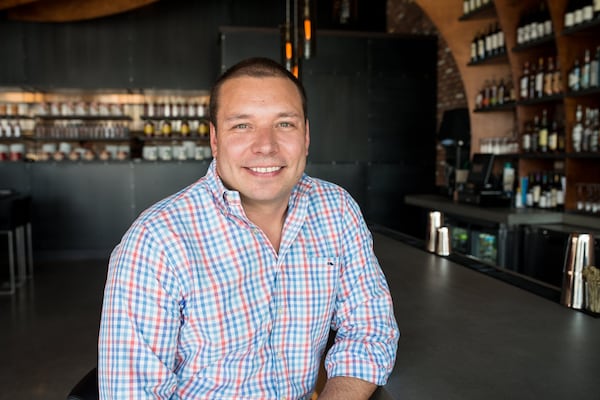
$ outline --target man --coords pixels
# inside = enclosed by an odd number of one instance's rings
[[[306,176],[304,172],[310,137],[303,86],[276,62],[266,59],[249,59],[234,66],[217,81],[210,95],[210,143],[214,158],[205,177],[152,207],[137,219],[112,254],[105,292],[99,341],[99,386],[102,399],[206,399],[261,399],[310,398],[331,327],[338,333],[325,359],[328,379],[319,399],[367,399],[378,385],[384,384],[394,364],[398,334],[388,287],[372,250],[372,240],[355,201],[339,186]]]

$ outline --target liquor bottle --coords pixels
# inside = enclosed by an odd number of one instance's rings
[[[564,17],[564,27],[565,29],[572,28],[574,25],[575,16],[576,2],[575,0],[569,0],[567,6]]]
[[[582,137],[581,142],[581,149],[584,153],[590,151],[590,142],[592,134],[592,116],[591,109],[586,107],[585,112],[585,117],[584,121]]]
[[[482,106],[484,108],[486,108],[490,106],[490,86],[489,81],[486,80],[484,83],[483,93]]]
[[[558,152],[560,153],[564,153],[566,148],[566,142],[565,131],[564,127],[559,125],[558,128]]]
[[[498,53],[502,54],[506,52],[505,41],[505,37],[504,33],[499,24],[498,22],[497,25],[497,37],[498,49]]]
[[[594,88],[600,86],[600,46],[597,46],[595,57],[591,60],[590,65],[590,79],[589,86]]]
[[[505,83],[503,78],[501,78],[499,83],[497,87],[497,99],[496,101],[498,105],[500,105],[504,104],[507,96],[507,91]]]
[[[552,86],[552,82],[554,74],[554,64],[553,57],[548,57],[548,61],[547,66],[545,73],[543,77],[544,82],[543,83],[543,95],[545,96],[549,96],[553,94]]]
[[[531,136],[531,151],[535,153],[539,152],[539,135],[540,129],[539,116],[535,114]]]
[[[590,152],[598,152],[599,148],[600,134],[600,124],[599,109],[595,109],[593,113],[593,117],[592,130],[590,141]]]
[[[463,13],[464,15],[469,14],[470,10],[470,4],[469,0],[464,0],[463,3]]]
[[[533,198],[535,179],[535,175],[532,173],[528,175],[528,187],[526,197],[526,201],[525,203],[528,208],[534,207],[534,203]]]
[[[556,207],[555,207],[557,211],[563,211],[564,209],[565,197],[565,193],[563,184],[563,180],[560,174],[555,172],[554,177],[554,187],[556,191]]]
[[[493,78],[491,84],[489,92],[489,105],[492,107],[498,105],[498,86],[495,80],[495,78]]]
[[[538,147],[539,151],[544,153],[548,152],[548,128],[547,111],[545,108],[542,113],[542,118],[539,130],[538,139]]]
[[[484,55],[485,53],[485,58],[488,58],[493,55],[493,39],[492,41],[493,29],[491,23],[488,27],[487,33],[485,35],[485,39],[484,43],[485,49]]]
[[[562,79],[559,62],[558,57],[556,60],[555,70],[554,68],[554,74],[552,82],[553,92],[554,94],[558,94],[562,93],[563,89]]]
[[[529,78],[530,74],[529,67],[529,63],[527,60],[524,64],[523,71],[520,80],[520,98],[522,99],[526,99],[528,98],[529,90]]]
[[[535,80],[535,98],[539,98],[543,97],[544,93],[544,77],[545,73],[544,62],[544,58],[540,57],[538,61],[538,65],[537,72]]]
[[[568,86],[571,91],[578,91],[580,88],[581,70],[578,59],[575,59],[574,64],[569,74],[569,79]]]
[[[476,34],[473,39],[471,43],[471,63],[474,63],[478,61],[478,34]]]
[[[528,92],[528,99],[532,99],[536,98],[536,92],[535,90],[536,86],[536,82],[537,72],[535,63],[532,63],[530,67],[530,75],[528,81],[529,85]]]
[[[496,55],[500,53],[499,48],[499,30],[500,32],[499,24],[497,21],[494,26],[491,39],[492,55]]]
[[[576,152],[581,152],[582,148],[582,144],[583,128],[582,121],[583,113],[581,105],[577,105],[576,112],[575,117],[576,115],[576,122],[573,128],[571,137],[572,141],[573,151]]]
[[[576,26],[582,23],[583,21],[583,11],[584,5],[581,0],[577,0],[579,1],[575,1],[576,6],[575,4],[574,18],[573,25]]]
[[[582,22],[588,22],[592,20],[593,20],[594,16],[593,4],[593,0],[586,0],[583,2],[582,13]]]
[[[556,120],[553,120],[551,128],[548,135],[548,151],[555,153],[558,151],[558,124]]]
[[[180,131],[181,135],[185,137],[189,136],[190,132],[190,129],[189,124],[187,120],[183,120],[181,124]]]
[[[585,50],[584,60],[583,64],[581,68],[580,83],[580,88],[583,90],[589,88],[590,84],[591,62],[589,49]]]
[[[600,0],[594,0],[593,4],[594,18],[596,19],[600,18]]]
[[[522,152],[527,153],[531,152],[531,126],[530,122],[525,123],[525,128],[522,137],[522,144],[521,146]]]
[[[552,35],[553,31],[552,21],[551,16],[549,10],[544,1],[543,1],[539,4],[541,4],[541,12],[542,16],[541,18],[543,26],[543,36],[548,36]]]
[[[484,60],[485,58],[485,36],[483,32],[481,32],[478,37],[478,52],[477,57],[478,55],[478,61]]]
[[[533,203],[533,207],[539,207],[541,194],[542,187],[541,186],[542,182],[541,181],[541,175],[539,172],[535,174],[535,177],[532,189]]]

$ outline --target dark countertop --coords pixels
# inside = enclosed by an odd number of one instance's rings
[[[483,207],[455,202],[450,198],[439,195],[434,195],[425,194],[421,195],[408,195],[404,197],[407,204],[473,219],[477,219],[501,224],[505,224],[509,226],[528,224],[565,224],[590,228],[600,230],[600,218],[588,215],[582,215],[527,208]]]
[[[395,313],[401,333],[396,366],[387,384],[374,395],[373,399],[461,399],[529,399],[600,398],[600,319],[568,308],[489,276],[378,233],[374,233],[375,251],[388,280],[394,301]]]

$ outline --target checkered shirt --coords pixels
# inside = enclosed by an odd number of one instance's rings
[[[190,186],[152,206],[135,221],[111,256],[104,297],[99,340],[99,383],[101,399],[298,399],[310,397],[315,385],[320,362],[331,329],[337,331],[336,338],[325,359],[328,376],[352,376],[381,385],[385,383],[394,364],[399,336],[387,284],[372,249],[372,239],[357,205],[346,191],[333,184],[304,175],[292,191],[278,254],[264,233],[245,216],[238,192],[226,189],[218,176],[213,162],[205,176]]]

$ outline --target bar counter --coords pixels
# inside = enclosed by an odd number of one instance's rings
[[[488,207],[484,207],[456,202],[449,198],[439,195],[420,194],[422,195],[408,195],[404,197],[407,204],[439,211],[445,212],[459,216],[479,219],[509,226],[528,224],[564,224],[584,227],[600,230],[600,218],[589,215],[557,212],[539,209],[531,208]]]
[[[372,399],[458,399],[531,399],[600,398],[600,319],[566,307],[496,279],[383,234],[374,232],[375,251],[389,283],[401,336],[395,368],[386,385],[378,390]]]

